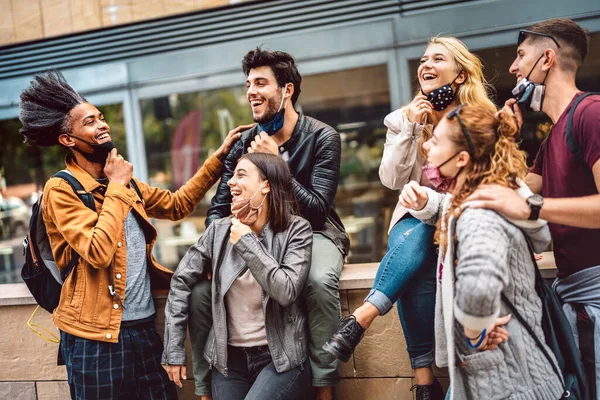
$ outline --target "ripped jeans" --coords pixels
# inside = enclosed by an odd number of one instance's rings
[[[374,305],[379,311],[382,316],[390,311],[396,301],[399,315],[406,341],[412,368],[430,367],[433,363],[435,296],[436,287],[435,274],[437,257],[433,238],[436,227],[426,225],[417,219],[407,214],[398,222],[394,226],[389,235],[388,242],[388,250],[380,264],[371,291],[365,300]]]

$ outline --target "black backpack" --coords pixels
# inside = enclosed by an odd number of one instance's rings
[[[37,303],[50,313],[58,306],[62,287],[64,281],[78,263],[80,256],[73,249],[70,263],[62,269],[58,268],[53,257],[44,222],[42,216],[42,196],[41,196],[33,207],[29,225],[28,235],[23,242],[25,261],[21,272],[21,276]],[[95,205],[92,193],[86,192],[80,182],[71,174],[65,170],[57,172],[54,176],[66,181],[88,209],[95,211]],[[141,192],[136,184],[132,179],[130,183],[142,200]]]
[[[587,166],[584,156],[583,151],[576,140],[572,132],[573,126],[573,119],[574,113],[577,107],[582,100],[591,95],[600,95],[600,92],[585,92],[578,97],[574,102],[570,110],[567,118],[566,129],[566,139],[570,152],[576,157],[578,161]],[[541,153],[542,159],[545,163],[544,157],[548,138],[546,138],[540,146],[539,152]]]
[[[542,326],[546,346],[552,351],[557,361],[558,367],[554,362],[539,338],[535,334],[533,330],[503,292],[500,296],[510,311],[533,338],[561,381],[564,390],[562,398],[566,398],[578,400],[585,400],[589,398],[588,389],[579,351],[569,322],[564,312],[559,298],[550,286],[542,277],[537,264],[531,243],[527,240],[530,254],[535,272],[535,289],[542,302]]]

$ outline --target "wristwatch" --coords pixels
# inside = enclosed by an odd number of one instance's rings
[[[534,194],[526,199],[526,201],[531,210],[531,212],[528,218],[528,220],[537,220],[539,217],[540,211],[543,205],[543,198],[542,196],[538,194]]]

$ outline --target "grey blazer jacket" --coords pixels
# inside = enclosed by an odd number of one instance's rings
[[[213,324],[203,353],[209,364],[227,376],[227,344],[228,336],[227,317],[224,297],[236,278],[248,268],[263,289],[263,311],[265,316],[267,340],[276,371],[283,372],[301,366],[307,358],[307,319],[301,296],[310,269],[312,246],[312,228],[308,221],[298,216],[292,216],[290,225],[284,232],[274,233],[267,223],[258,237],[253,233],[243,235],[234,246],[229,241],[231,217],[215,220],[207,229],[197,243],[190,248],[178,266],[173,276],[165,310],[166,318],[162,364],[181,365],[186,363],[184,342],[186,334],[191,288],[202,278],[205,271],[212,271],[212,310]]]

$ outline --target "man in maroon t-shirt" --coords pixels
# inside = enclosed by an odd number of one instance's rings
[[[536,24],[520,32],[517,56],[509,71],[516,76],[518,84],[513,91],[516,99],[507,100],[504,109],[515,114],[518,124],[523,125],[519,104],[530,106],[534,111],[544,111],[555,124],[525,181],[535,194],[527,199],[520,198],[513,190],[497,185],[482,186],[470,198],[473,207],[489,208],[514,219],[544,219],[548,221],[552,236],[558,277],[553,286],[561,299],[566,304],[565,309],[579,342],[585,371],[593,393],[600,371],[596,372],[596,360],[600,361],[600,345],[595,355],[594,338],[600,337],[600,95],[592,95],[585,98],[576,107],[573,117],[572,136],[583,156],[580,161],[572,152],[567,141],[567,121],[572,107],[582,93],[575,85],[576,74],[588,50],[588,33],[574,22],[567,19],[553,19]],[[599,328],[594,331],[594,322]]]

